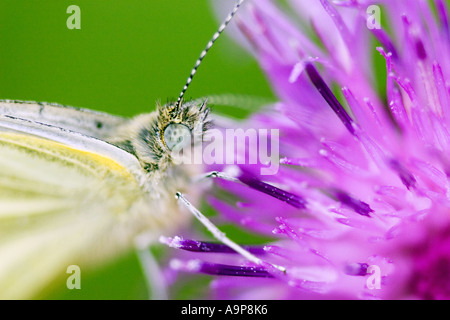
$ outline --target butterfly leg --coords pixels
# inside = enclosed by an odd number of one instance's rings
[[[221,179],[230,181],[235,182],[240,182],[239,179],[238,179],[234,177],[230,174],[224,172],[216,171],[209,171],[211,172],[204,173],[195,177],[192,179],[192,183],[197,183],[205,180],[211,178],[221,178]]]
[[[135,246],[137,255],[146,283],[149,294],[149,300],[168,300],[167,287],[162,272],[154,256],[151,252],[149,243],[146,239],[146,234],[136,237]]]
[[[248,260],[258,265],[267,265],[268,263],[264,262],[264,261],[237,244],[227,237],[226,234],[221,231],[206,217],[188,201],[186,197],[181,193],[177,191],[176,197],[180,202],[183,205],[188,209],[188,211],[196,217],[198,221],[202,223],[212,234],[215,238],[235,251]],[[268,264],[277,269],[282,272],[287,271],[284,267],[273,264]]]

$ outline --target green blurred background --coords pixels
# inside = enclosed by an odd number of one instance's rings
[[[0,0],[0,99],[14,99],[53,102],[129,116],[154,110],[156,100],[164,103],[177,97],[198,56],[220,23],[214,14],[210,2],[206,0],[116,0],[112,1],[96,0]],[[195,98],[214,94],[231,93],[271,97],[270,90],[254,59],[235,44],[232,39],[226,36],[219,40],[202,65],[185,98]],[[40,298],[65,299],[147,299],[147,294],[140,268],[133,252],[111,264],[95,270],[82,270],[82,290],[67,290],[64,283],[43,294]],[[210,277],[195,277],[181,286],[173,298],[201,298]],[[69,30],[65,23],[70,15],[65,12],[70,5],[78,5],[81,10],[81,30]],[[242,117],[244,112],[235,109],[224,108],[220,111]],[[228,1],[232,7],[234,0],[219,0]]]

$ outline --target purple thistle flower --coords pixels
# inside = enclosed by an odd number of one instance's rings
[[[165,239],[166,243],[174,247],[195,252],[192,262],[177,261],[175,269],[219,275],[211,285],[216,298],[224,299],[450,299],[450,191],[449,186],[450,164],[450,99],[450,33],[447,7],[443,0],[434,0],[432,8],[427,1],[378,1],[382,6],[381,19],[389,24],[390,30],[369,28],[366,10],[373,2],[364,0],[318,1],[289,0],[289,10],[282,10],[270,0],[259,0],[248,3],[238,17],[237,24],[263,69],[279,101],[247,121],[247,126],[254,128],[279,128],[280,134],[281,168],[275,176],[259,176],[260,166],[241,166],[240,183],[217,179],[219,187],[237,197],[237,201],[227,201],[211,196],[209,201],[222,217],[250,231],[274,238],[274,242],[261,247],[245,247],[265,261],[286,267],[287,271],[283,273],[268,266],[253,266],[220,245],[180,239]],[[385,95],[378,93],[373,60],[376,55],[385,59]],[[206,262],[211,255],[219,256],[214,263]],[[371,49],[373,40],[379,41],[380,47]],[[313,35],[316,41],[306,36]]]

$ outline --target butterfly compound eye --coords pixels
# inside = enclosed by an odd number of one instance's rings
[[[167,126],[164,131],[164,142],[168,149],[172,151],[176,148],[181,149],[186,146],[190,144],[191,140],[191,130],[185,125],[172,123]]]

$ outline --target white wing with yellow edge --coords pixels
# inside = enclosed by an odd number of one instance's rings
[[[142,170],[137,159],[132,155],[99,139],[77,132],[32,120],[26,120],[5,114],[0,117],[0,298],[12,299],[33,297],[38,294],[53,280],[64,276],[67,266],[75,264],[81,266],[100,261],[132,246],[134,237],[142,232],[154,234],[156,239],[161,233],[171,230],[182,221],[173,196],[154,198],[146,183],[151,178]]]

